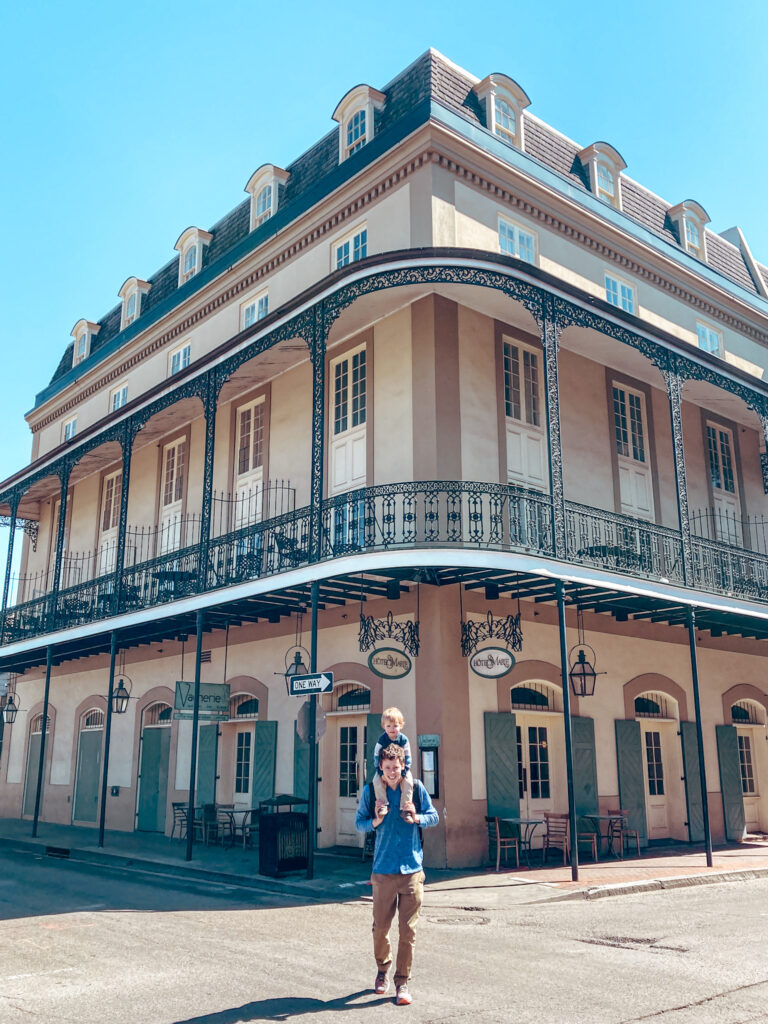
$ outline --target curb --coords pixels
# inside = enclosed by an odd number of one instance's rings
[[[613,884],[575,890],[555,895],[542,900],[533,901],[537,903],[546,903],[579,900],[592,900],[610,897],[673,889],[751,880],[768,877],[768,868],[749,869],[675,876],[664,878]]]

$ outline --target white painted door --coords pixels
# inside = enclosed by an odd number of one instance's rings
[[[264,447],[265,433],[265,399],[261,397],[237,409],[235,464],[235,502],[232,529],[239,529],[260,521],[262,517]]]
[[[116,560],[116,551],[121,499],[122,479],[122,471],[119,470],[104,477],[102,489],[100,528],[97,571],[98,576],[106,575],[114,571]]]
[[[614,420],[614,433],[617,456],[621,507],[621,513],[646,519],[654,519],[653,491],[648,448],[647,420],[644,395],[622,384],[614,383],[612,389]]]
[[[643,762],[648,836],[649,840],[666,838],[670,835],[668,797],[669,782],[667,740],[669,731],[659,723],[642,721],[641,725],[643,748]]]
[[[543,490],[548,489],[548,466],[544,418],[543,377],[541,370],[541,352],[515,341],[503,340],[504,401],[505,405],[507,467],[508,482]]]
[[[747,832],[760,832],[760,798],[756,767],[757,744],[759,737],[764,736],[764,728],[738,727],[737,732],[742,793],[746,828]]]
[[[254,725],[238,727],[236,735],[233,789],[235,807],[239,809],[252,808],[253,753],[254,749]]]
[[[338,739],[338,775],[336,827],[336,841],[337,845],[362,846],[363,836],[355,831],[354,821],[365,776],[365,739],[366,721],[364,716],[345,716],[337,719]]]
[[[159,535],[158,552],[162,554],[178,549],[182,542],[182,519],[183,501],[186,470],[186,440],[181,438],[163,447],[161,487]]]
[[[562,719],[558,717],[526,714],[515,710],[518,764],[518,781],[520,800],[520,817],[543,818],[544,813],[558,810],[555,797],[556,782],[559,777],[560,745],[559,738],[562,734]]]
[[[79,565],[69,559],[67,550],[68,546],[68,531],[65,523],[62,551],[62,557],[60,575],[60,588],[65,589],[80,582]],[[51,523],[51,539],[49,557],[48,576],[46,590],[50,590],[52,586],[55,567],[59,525],[60,499],[55,499],[53,508]],[[69,509],[69,500],[67,505]]]
[[[734,461],[734,448],[732,430],[712,422],[707,422],[706,431],[708,458],[712,488],[715,520],[715,539],[737,545],[742,544],[741,511],[737,488]]]
[[[366,351],[363,347],[333,361],[331,365],[332,392],[330,434],[330,494],[334,495],[366,485],[366,461],[367,383]]]

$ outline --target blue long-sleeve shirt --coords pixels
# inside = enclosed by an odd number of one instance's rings
[[[423,856],[418,827],[429,828],[438,824],[439,817],[426,790],[420,780],[414,780],[414,804],[421,809],[416,816],[416,824],[410,824],[404,821],[400,815],[401,785],[395,788],[385,787],[389,808],[388,813],[374,831],[376,836],[372,871],[376,874],[407,874],[422,870]],[[375,799],[371,786],[364,786],[355,820],[356,831],[364,833],[373,830],[373,821],[375,817]]]

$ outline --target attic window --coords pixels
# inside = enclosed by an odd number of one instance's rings
[[[599,163],[597,167],[597,191],[598,197],[613,204],[615,197],[615,178],[613,173],[609,167],[603,163]]]
[[[347,157],[364,146],[366,142],[366,115],[365,108],[356,112],[348,122],[346,130],[347,134],[346,143]]]
[[[179,253],[179,272],[178,283],[180,287],[198,273],[202,268],[204,249],[211,243],[212,235],[208,232],[195,227],[190,227],[181,234],[174,247]]]
[[[141,314],[141,307],[143,298],[152,286],[148,283],[134,277],[128,279],[120,289],[119,295],[123,302],[121,320],[121,330],[123,330],[134,322]]]
[[[607,142],[597,142],[580,151],[577,156],[586,172],[590,190],[596,197],[617,209],[622,210],[621,183],[621,172],[626,168],[626,164],[620,154]]]
[[[497,98],[495,104],[494,133],[506,138],[511,142],[514,143],[516,135],[516,124],[517,120],[515,112],[512,106],[504,98]]]
[[[100,327],[98,324],[82,319],[72,329],[71,336],[74,340],[72,365],[75,366],[84,361],[90,353],[92,339],[98,334]]]
[[[485,110],[485,125],[495,135],[518,148],[523,149],[523,112],[530,104],[529,98],[519,85],[506,75],[496,73],[488,76],[472,88]]]
[[[687,200],[669,209],[668,216],[676,232],[680,245],[686,252],[699,259],[705,261],[706,257],[705,226],[709,221],[708,213],[694,200]]]
[[[252,175],[245,189],[251,196],[250,221],[250,231],[260,226],[276,213],[280,204],[285,185],[289,177],[288,172],[271,164],[264,164]]]
[[[375,132],[375,111],[382,110],[386,98],[384,94],[366,85],[359,85],[348,92],[337,106],[332,116],[339,124],[339,161],[342,162],[361,149],[373,139]]]
[[[256,201],[256,224],[258,225],[262,223],[272,215],[272,184],[267,184],[259,191]]]

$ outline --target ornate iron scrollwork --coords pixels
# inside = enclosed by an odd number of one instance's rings
[[[503,618],[495,618],[489,609],[486,619],[481,621],[471,620],[461,622],[461,649],[463,658],[469,657],[476,651],[480,643],[493,639],[501,640],[510,651],[522,651],[523,636],[521,628],[521,617],[519,612],[515,615],[508,615]]]
[[[364,652],[374,647],[377,642],[383,640],[391,640],[401,644],[406,652],[414,657],[418,656],[420,646],[419,627],[419,622],[411,620],[400,622],[394,620],[393,613],[390,609],[385,619],[376,619],[372,616],[360,615],[359,646],[360,651]]]

